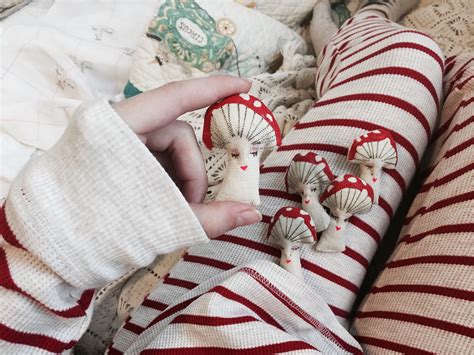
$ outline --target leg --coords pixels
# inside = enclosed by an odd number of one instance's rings
[[[347,148],[354,138],[369,130],[382,127],[392,131],[399,147],[399,164],[396,170],[382,176],[383,189],[379,204],[368,214],[352,218],[347,228],[347,248],[343,253],[331,254],[320,253],[309,247],[302,250],[302,263],[305,282],[318,292],[341,322],[345,322],[371,259],[401,199],[404,189],[410,181],[426,145],[437,116],[443,68],[443,60],[439,49],[433,41],[419,32],[406,29],[381,16],[380,12],[365,10],[346,23],[321,53],[317,84],[322,97],[286,137],[281,147],[267,158],[261,170],[260,192],[262,201],[261,209],[264,219],[260,224],[237,229],[206,244],[191,248],[161,285],[152,292],[145,302],[147,306],[138,309],[121,332],[131,341],[170,304],[191,289],[228,269],[259,259],[278,263],[280,250],[269,244],[266,237],[269,220],[278,209],[284,206],[300,206],[299,197],[286,193],[284,179],[286,169],[297,152],[316,151],[325,156],[336,175],[347,172],[358,174],[358,168],[346,161]]]

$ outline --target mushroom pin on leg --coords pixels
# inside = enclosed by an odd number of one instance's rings
[[[259,177],[260,157],[262,150],[273,149],[281,144],[281,137],[279,127],[272,113],[259,99],[247,94],[239,94],[230,96],[210,106],[205,115],[203,133],[203,142],[208,149],[217,148],[226,149],[228,156],[226,174],[216,197],[216,201],[234,201],[252,204],[256,206],[260,204],[259,189]]]
[[[329,226],[330,218],[323,207],[320,203],[320,195],[334,178],[334,176],[328,164],[324,158],[310,151],[307,155],[298,154],[294,157],[288,168],[285,178],[286,189],[290,193],[299,193],[302,198],[302,206],[305,211],[308,212],[316,224],[317,232],[325,230]]]
[[[348,152],[348,160],[352,162],[360,165],[360,177],[372,187],[374,192],[374,204],[378,204],[380,189],[381,172],[383,168],[394,169],[396,166],[398,158],[396,144],[390,132],[382,129],[377,129],[361,136],[354,141]]]
[[[316,247],[317,250],[327,252],[341,252],[345,250],[345,232],[348,220],[353,214],[363,214],[370,211],[373,203],[373,191],[370,185],[358,177],[351,174],[346,174],[335,179],[327,188],[321,197],[322,204],[330,209],[331,213],[331,220],[327,229],[322,233],[321,238]]]
[[[268,236],[270,240],[281,248],[281,254],[280,265],[285,269],[294,275],[302,279],[303,277],[300,259],[300,247],[304,244],[312,244],[316,242],[317,236],[315,225],[309,214],[300,208],[292,207],[282,207],[274,216],[270,225]]]

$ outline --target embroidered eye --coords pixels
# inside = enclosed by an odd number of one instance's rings
[[[233,158],[237,158],[241,155],[240,154],[238,150],[232,150],[231,153],[231,157]]]
[[[258,153],[257,151],[249,153],[254,157],[256,157]]]
[[[299,246],[293,246],[292,245],[291,250],[295,250],[294,251],[301,249],[300,248]]]

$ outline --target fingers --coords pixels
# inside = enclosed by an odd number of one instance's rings
[[[236,93],[247,92],[251,85],[249,81],[235,77],[227,76],[216,76],[212,77],[172,82],[156,89],[151,90],[118,103],[114,104],[114,108],[135,133],[139,135],[153,131],[166,125],[184,113],[208,106],[222,98]]]
[[[153,151],[165,152],[167,154],[172,165],[171,169],[165,166],[164,168],[173,172],[173,178],[182,192],[188,202],[201,202],[205,195],[207,188],[208,181],[204,163],[193,129],[189,124],[179,121],[175,121],[157,131],[147,135],[147,146]]]
[[[251,224],[259,222],[262,218],[262,215],[255,209],[249,205],[235,202],[214,202],[207,204],[189,204],[209,238],[213,238],[221,235],[237,227]]]

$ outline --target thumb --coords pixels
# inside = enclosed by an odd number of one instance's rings
[[[208,204],[201,204],[191,203],[190,206],[209,238],[214,238],[221,235],[234,228],[259,222],[262,218],[262,215],[254,208],[250,205],[236,202],[212,202]]]

